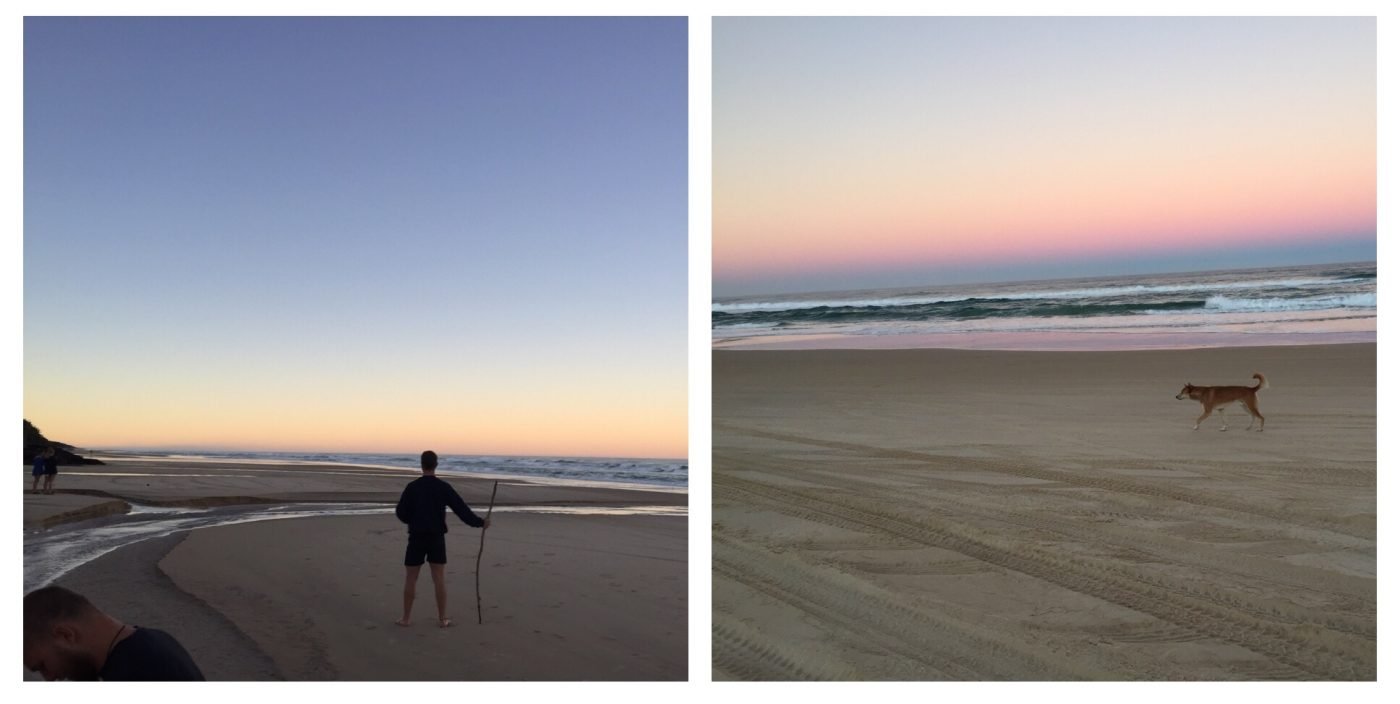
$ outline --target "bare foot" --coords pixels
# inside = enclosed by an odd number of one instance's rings
[[[450,627],[454,625],[453,621],[449,618],[441,618],[439,624],[440,628],[446,628]]]
[[[396,625],[406,627],[411,625],[411,620],[404,618],[395,621]]]

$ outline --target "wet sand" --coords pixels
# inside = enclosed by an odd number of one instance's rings
[[[482,564],[483,625],[477,625],[473,575],[480,532],[461,526],[450,526],[446,575],[453,628],[438,628],[431,580],[425,568],[419,579],[412,626],[396,626],[402,600],[404,535],[401,527],[373,517],[322,518],[246,524],[195,531],[160,562],[160,568],[181,589],[225,616],[277,664],[283,678],[294,680],[681,680],[686,678],[686,520],[675,517],[568,516],[504,513],[493,516]]]
[[[1376,676],[1376,346],[1363,344],[1128,352],[1021,352],[949,350],[723,351],[714,352],[714,675],[717,679],[1122,680],[1373,680]],[[1200,404],[1173,398],[1183,384],[1245,384],[1256,370],[1272,383],[1259,397],[1267,431],[1245,432],[1248,417],[1236,406],[1228,410],[1229,432],[1213,417],[1191,431]]]
[[[47,527],[69,522],[84,520],[126,512],[131,507],[125,501],[113,498],[66,493],[42,494],[26,490],[24,505],[24,525],[26,529]]]
[[[98,558],[61,577],[56,583],[85,595],[100,608],[127,623],[166,631],[174,636],[191,654],[208,680],[285,680],[280,668],[233,622],[203,601],[177,587],[157,564],[162,557],[185,539],[187,534],[182,533],[141,542]],[[27,680],[41,679],[34,673],[25,672]]]
[[[685,506],[685,493],[571,486],[502,479],[487,541],[481,573],[485,624],[478,627],[472,581],[480,532],[448,516],[448,586],[453,629],[436,628],[432,582],[425,568],[420,579],[413,627],[395,626],[402,605],[404,528],[391,514],[286,519],[203,528],[121,547],[59,577],[57,583],[81,591],[121,620],[169,631],[186,646],[211,680],[680,680],[686,678],[686,520],[684,516],[612,515],[557,515],[512,511],[510,506],[598,507]],[[61,473],[59,495],[26,495],[26,515],[57,520],[72,506],[102,506],[115,501],[141,505],[202,507],[320,502],[392,502],[416,472],[334,466],[176,463],[117,460],[104,467],[84,467]],[[490,494],[491,480],[446,477],[480,514]],[[50,529],[82,531],[87,522]]]
[[[165,506],[205,506],[297,502],[396,502],[404,485],[421,474],[415,470],[334,465],[201,462],[185,461],[174,462],[102,457],[107,464],[62,468],[55,485],[60,493],[124,499],[131,502]],[[662,490],[651,491],[616,488],[600,483],[594,487],[501,477],[497,505],[686,505],[686,493]],[[487,504],[494,479],[444,475],[470,505]],[[30,505],[31,495],[26,494],[26,506]]]

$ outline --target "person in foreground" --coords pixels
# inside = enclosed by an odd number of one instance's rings
[[[410,482],[404,490],[396,508],[396,517],[408,526],[408,544],[405,557],[406,576],[403,597],[403,616],[396,623],[401,626],[409,626],[415,597],[416,584],[424,560],[428,562],[434,587],[440,628],[454,625],[447,615],[447,597],[445,581],[446,550],[445,543],[446,526],[445,509],[450,507],[463,522],[472,527],[484,528],[489,526],[489,522],[475,515],[451,485],[435,476],[438,459],[434,451],[424,451],[420,457],[423,476]]]
[[[23,656],[25,670],[37,672],[47,680],[162,681],[204,681],[204,676],[185,649],[171,636],[163,631],[125,624],[106,614],[81,595],[62,587],[52,585],[32,591],[24,597]]]

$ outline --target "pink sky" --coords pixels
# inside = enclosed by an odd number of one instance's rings
[[[875,287],[881,270],[1070,260],[1200,251],[1206,269],[1212,253],[1374,239],[1377,212],[1373,20],[1131,20],[1057,21],[1055,31],[1043,31],[1029,18],[1008,22],[929,18],[909,23],[866,21],[724,21],[716,27],[714,214],[714,268],[717,296],[724,287],[763,289],[765,279],[812,273],[811,291],[820,289],[820,273],[845,266],[870,272]],[[1183,60],[1181,48],[1194,46],[1201,52]]]

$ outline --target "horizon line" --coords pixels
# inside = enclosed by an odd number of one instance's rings
[[[301,454],[402,456],[416,459],[423,450],[406,452],[386,451],[334,451],[322,450],[222,448],[179,446],[113,446],[102,448],[69,445],[75,449],[93,453],[111,452],[116,453],[214,453]],[[436,451],[440,458],[456,456],[469,457],[525,458],[542,459],[604,459],[678,461],[689,464],[689,457],[664,457],[625,455],[588,455],[584,454],[570,455],[449,452]]]
[[[1228,272],[1239,272],[1321,266],[1339,266],[1365,264],[1378,265],[1378,258],[1367,260],[1328,261],[1294,264],[1236,267],[1140,273],[1125,272],[1084,276],[967,281],[943,284],[931,283],[904,285],[833,289],[817,289],[711,296],[712,304],[723,299],[753,298],[763,296],[782,296],[871,291],[896,290],[934,286],[945,286],[950,287],[1068,281],[1107,279],[1129,276],[1167,276],[1191,274],[1206,274]]]

